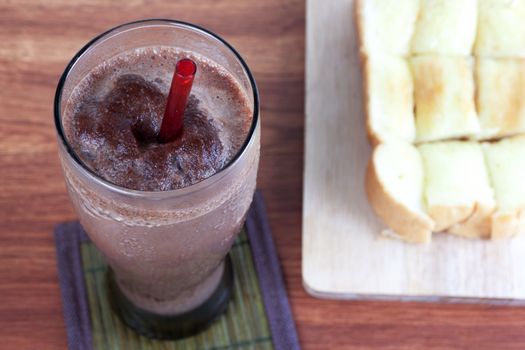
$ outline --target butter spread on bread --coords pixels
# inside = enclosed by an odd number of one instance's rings
[[[521,0],[478,0],[479,4],[479,12],[477,36],[475,46],[475,56],[500,57],[525,57],[525,1]]]
[[[512,236],[525,232],[525,136],[518,136],[491,143],[484,143],[483,147],[493,188],[494,187],[497,204],[497,211],[493,214],[492,219],[491,237],[495,239]]]
[[[475,142],[453,141],[429,143],[418,146],[422,158],[425,178],[424,195],[427,212],[436,221],[435,231],[445,231],[467,237],[488,237],[490,232],[490,217],[495,207],[494,194],[490,184],[481,146]]]
[[[423,142],[462,137],[470,137],[476,135],[480,129],[479,122],[476,114],[474,100],[474,86],[471,59],[464,57],[424,55],[411,58],[411,66],[414,78],[416,129],[416,142]]]
[[[372,143],[375,144],[395,139],[413,142],[415,138],[415,127],[413,107],[413,81],[409,67],[406,60],[402,58],[388,55],[377,55],[366,58],[364,63],[365,103],[368,133]]]
[[[419,7],[419,0],[356,0],[356,6],[355,8],[362,53],[368,55],[376,53],[398,55],[405,56],[409,54],[411,40]]]
[[[467,55],[471,54],[475,38],[477,25],[477,0],[421,0],[419,13],[412,41],[412,54]]]
[[[480,139],[490,139],[503,137],[525,132],[525,59],[506,59],[478,58],[476,61],[476,72],[477,94],[476,100],[481,127]]]

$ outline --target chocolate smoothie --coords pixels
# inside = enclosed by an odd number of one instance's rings
[[[126,188],[144,191],[163,191],[177,189],[192,185],[214,174],[225,166],[238,151],[246,137],[251,123],[252,114],[248,98],[234,78],[223,68],[204,58],[191,53],[167,47],[150,47],[131,50],[103,63],[90,72],[75,89],[68,102],[64,120],[66,135],[77,154],[86,165],[107,181]],[[183,57],[189,57],[195,61],[198,68],[191,95],[184,116],[184,127],[182,135],[173,142],[159,143],[158,137],[175,63]]]
[[[63,108],[62,121],[66,140],[85,166],[109,183],[121,186],[123,190],[99,183],[62,150],[61,157],[68,190],[81,222],[91,239],[103,253],[114,272],[119,289],[137,307],[157,314],[176,315],[194,309],[210,297],[224,274],[224,259],[243,223],[254,192],[259,156],[259,126],[252,130],[253,100],[248,97],[245,87],[224,67],[195,53],[164,46],[131,49],[105,61],[91,70],[72,90]],[[159,143],[157,138],[175,65],[180,58],[190,58],[197,63],[197,72],[184,118],[184,128],[180,137],[173,142]],[[126,189],[153,192],[127,193]],[[244,154],[233,163],[229,163],[240,152]],[[204,185],[216,173],[216,179]]]
[[[78,52],[65,70],[58,84],[54,107],[59,154],[68,192],[81,224],[109,265],[108,296],[113,309],[127,325],[144,335],[155,338],[175,339],[193,334],[205,328],[225,310],[232,291],[232,265],[226,257],[243,224],[255,190],[260,151],[259,99],[255,82],[247,66],[238,53],[220,37],[199,27],[177,21],[153,19],[123,24],[99,35]],[[183,58],[190,58],[197,64],[197,71],[185,113],[182,133],[172,142],[160,143],[158,135],[176,63]],[[89,277],[103,278],[98,272]]]

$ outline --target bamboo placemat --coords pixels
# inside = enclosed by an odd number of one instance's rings
[[[102,256],[95,246],[90,242],[81,243],[81,254],[91,317],[93,349],[152,349],[186,350],[197,349],[235,349],[242,348],[273,349],[272,340],[258,282],[248,241],[244,229],[232,247],[231,254],[235,277],[233,297],[228,307],[226,314],[222,316],[207,330],[193,337],[177,341],[161,341],[148,339],[139,335],[124,325],[112,311],[107,299],[107,281],[106,274],[107,266]]]
[[[257,349],[296,350],[300,348],[271,232],[267,220],[263,201],[260,193],[256,193],[244,228],[235,242],[230,252],[235,277],[233,295],[226,312],[209,328],[196,336],[176,341],[153,340],[139,335],[124,325],[112,311],[107,296],[107,266],[102,255],[91,242],[78,222],[64,223],[57,226],[55,230],[55,239],[57,247],[57,263],[64,310],[64,314],[70,350],[107,349],[124,350],[147,349],[155,350],[196,349],[218,350],[237,349]]]

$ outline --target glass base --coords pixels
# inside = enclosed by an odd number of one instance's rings
[[[224,272],[218,286],[211,296],[199,306],[192,310],[174,316],[166,315],[159,315],[134,306],[129,299],[127,299],[119,288],[114,278],[113,272],[109,268],[108,273],[108,293],[110,304],[113,310],[125,324],[140,334],[149,338],[168,340],[175,340],[191,336],[202,331],[212,324],[222,313],[226,311],[228,303],[231,298],[233,289],[233,269],[229,253],[225,259]]]

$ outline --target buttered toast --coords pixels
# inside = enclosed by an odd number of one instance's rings
[[[370,204],[381,219],[405,241],[420,243],[430,242],[433,232],[446,232],[466,238],[495,239],[525,233],[525,172],[525,135],[525,112],[525,0],[406,0],[357,0],[354,8],[359,38],[359,50],[362,64],[367,133],[374,150],[369,163],[365,184]]]
[[[473,237],[488,238],[490,233],[490,217],[495,208],[494,194],[490,184],[481,146],[476,142],[447,141],[449,142],[428,143],[418,146],[423,162],[425,183],[424,190],[425,206],[428,213],[436,223],[435,230],[439,232],[445,231],[467,237]]]
[[[497,204],[497,211],[492,215],[491,234],[491,238],[497,238],[510,237],[525,232],[525,135],[506,139],[493,143],[484,143],[483,148],[491,180],[495,193]]]
[[[388,55],[379,55],[366,58],[364,62],[365,108],[368,115],[367,122],[367,129],[369,138],[374,145],[391,140],[401,140],[412,143],[415,139],[415,126],[413,104],[413,81],[409,66],[405,59]]]
[[[376,212],[390,228],[394,230],[404,240],[415,243],[430,243],[432,231],[435,225],[433,221],[425,212],[423,201],[424,172],[421,157],[416,148],[408,143],[395,141],[381,144],[375,148],[367,169],[366,184],[366,189],[368,197]]]

